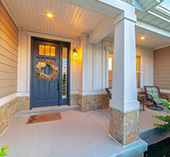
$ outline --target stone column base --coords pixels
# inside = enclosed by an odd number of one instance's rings
[[[122,145],[124,146],[132,143],[138,140],[139,140],[139,112],[138,110],[134,111],[132,111],[125,113],[120,112],[115,109],[111,108],[110,115],[110,129],[109,127],[110,134],[114,139]]]

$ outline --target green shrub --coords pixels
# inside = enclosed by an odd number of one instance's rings
[[[7,155],[8,154],[4,151],[7,149],[9,149],[11,148],[7,145],[8,146],[4,146],[1,148],[0,157],[3,157]]]
[[[160,116],[154,115],[156,116],[152,115],[153,118],[158,119],[163,122],[165,123],[163,124],[154,123],[154,127],[155,127],[168,130],[169,128],[170,130],[170,117],[169,112],[170,114],[170,102],[167,101],[167,100],[159,98],[151,94],[152,97],[159,100],[163,105],[163,106],[167,108],[165,111],[166,113],[167,111],[167,115],[166,116],[158,115]]]

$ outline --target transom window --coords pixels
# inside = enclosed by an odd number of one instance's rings
[[[54,46],[44,45],[39,45],[39,55],[53,56],[55,56],[55,47]]]

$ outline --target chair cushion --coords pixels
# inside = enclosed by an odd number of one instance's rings
[[[159,96],[158,89],[155,87],[147,87],[146,90],[148,94],[152,94],[157,97],[159,98]]]
[[[154,102],[155,100],[156,104],[160,104],[162,103],[158,100],[160,99],[155,99],[154,97]]]
[[[156,104],[163,104],[158,100],[160,99],[155,99],[154,97],[154,102],[155,100]],[[163,99],[161,100],[165,100],[167,99]]]

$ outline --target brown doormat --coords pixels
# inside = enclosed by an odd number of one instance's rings
[[[26,124],[29,124],[36,123],[49,121],[60,120],[61,118],[61,114],[59,113],[48,113],[50,114],[46,114],[34,115],[30,116]]]

